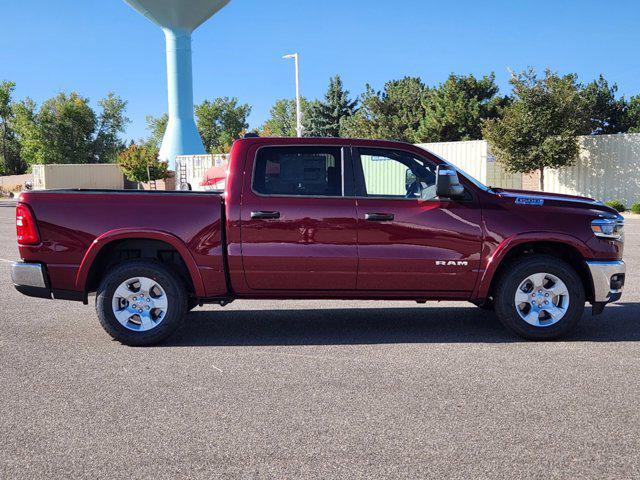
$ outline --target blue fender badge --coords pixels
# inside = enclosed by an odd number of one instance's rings
[[[523,205],[527,205],[540,206],[544,205],[544,199],[540,198],[526,197],[517,197],[515,201],[515,204]]]

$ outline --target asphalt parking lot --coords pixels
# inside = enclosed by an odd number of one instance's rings
[[[99,325],[92,306],[22,297],[11,286],[8,260],[16,259],[13,202],[0,201],[0,346],[0,479],[72,478],[274,478],[278,479],[329,478],[639,478],[640,466],[640,219],[628,219],[626,257],[629,270],[626,291],[620,304],[608,307],[601,317],[591,317],[589,308],[575,334],[563,341],[543,343],[523,342],[504,330],[492,315],[465,303],[336,302],[237,302],[227,307],[206,307],[190,314],[187,326],[168,344],[151,348],[129,348],[112,341]]]

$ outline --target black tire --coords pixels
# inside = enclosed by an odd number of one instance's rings
[[[520,259],[509,265],[507,269],[498,280],[494,302],[497,317],[505,327],[526,339],[533,340],[550,340],[558,338],[566,334],[574,328],[583,315],[585,302],[585,291],[580,277],[570,265],[555,257],[548,255],[534,255]],[[535,273],[548,273],[560,279],[566,285],[569,297],[569,304],[564,315],[558,322],[548,326],[535,326],[525,321],[516,310],[515,299],[516,292],[522,282]]]
[[[114,339],[126,345],[135,346],[142,346],[156,344],[168,338],[183,322],[187,312],[187,293],[184,284],[179,277],[161,263],[153,260],[132,260],[121,264],[112,269],[103,279],[97,291],[96,300],[96,308],[99,320],[105,331]],[[152,279],[160,285],[166,294],[168,304],[166,312],[162,320],[153,328],[147,331],[137,331],[131,330],[122,325],[117,319],[112,308],[112,304],[115,291],[124,281],[135,277],[146,277]]]
[[[199,304],[198,299],[191,297],[192,298],[188,298],[187,309],[188,311],[192,311],[194,309],[199,306]]]
[[[484,303],[479,305],[477,305],[477,307],[485,311],[494,311],[495,307],[493,299],[486,299]]]

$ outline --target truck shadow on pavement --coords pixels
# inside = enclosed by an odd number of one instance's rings
[[[256,346],[279,345],[328,345],[418,343],[508,343],[525,341],[507,331],[492,313],[474,307],[458,308],[385,308],[373,309],[333,308],[310,310],[221,310],[190,313],[186,325],[163,346]],[[561,341],[588,341],[599,342],[640,341],[640,303],[621,303],[607,307],[601,316],[592,316],[589,307],[576,330]]]

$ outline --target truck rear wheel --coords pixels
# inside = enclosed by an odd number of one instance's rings
[[[153,260],[133,260],[117,266],[104,277],[98,289],[96,299],[96,309],[102,327],[116,340],[126,345],[137,346],[149,345],[161,342],[171,335],[183,322],[187,311],[187,293],[181,280],[161,263]]]
[[[585,294],[581,279],[572,267],[558,258],[548,255],[536,255],[521,259],[512,264],[499,280],[495,298],[495,308],[498,318],[506,327],[522,337],[533,340],[548,340],[557,338],[567,333],[575,327],[584,312]]]

